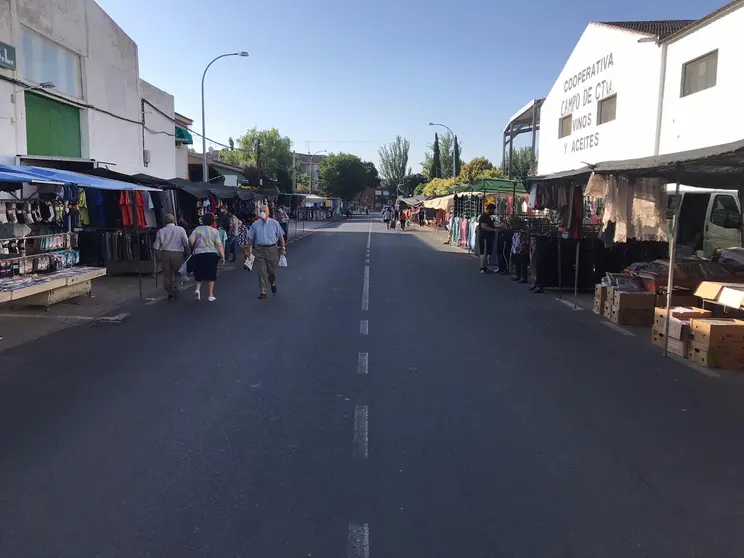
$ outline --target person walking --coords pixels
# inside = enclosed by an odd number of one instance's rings
[[[157,252],[157,256],[163,267],[163,284],[168,296],[168,300],[173,300],[179,297],[179,292],[176,277],[180,268],[191,252],[189,241],[185,229],[175,224],[177,220],[173,214],[166,214],[164,218],[165,226],[158,231],[153,247]]]
[[[277,218],[284,232],[284,237],[285,245],[288,239],[289,217],[284,206],[280,205],[277,212]]]
[[[227,233],[228,231],[227,245],[225,251],[227,261],[236,262],[238,255],[238,237],[241,224],[241,220],[232,213],[228,211],[227,213],[228,217],[228,226]]]
[[[399,212],[399,213],[400,230],[404,232],[405,228],[407,220],[407,210],[401,208]]]
[[[248,259],[255,252],[255,265],[258,271],[258,277],[260,290],[259,299],[266,299],[269,286],[273,294],[277,294],[276,275],[280,255],[279,248],[282,255],[286,255],[286,245],[284,239],[283,230],[278,221],[269,217],[269,206],[262,206],[259,215],[259,220],[253,223],[248,232]]]
[[[390,231],[390,225],[392,217],[392,211],[390,207],[386,207],[383,213],[383,217],[384,221],[386,224],[386,229]]]
[[[192,249],[196,284],[194,293],[196,300],[201,300],[201,288],[202,282],[207,282],[208,296],[209,303],[216,300],[214,294],[214,283],[216,279],[218,264],[225,262],[224,246],[220,238],[219,230],[213,227],[215,219],[214,214],[208,213],[202,217],[202,225],[195,228],[189,238],[189,242]]]

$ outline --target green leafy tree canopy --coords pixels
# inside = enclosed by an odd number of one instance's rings
[[[401,188],[401,195],[408,197],[421,194],[427,181],[423,174],[419,173],[415,174],[408,173],[403,180]]]
[[[505,160],[502,163],[501,168],[505,176],[511,175],[511,179],[523,180],[529,176],[535,175],[537,171],[537,160],[531,148],[529,147],[522,147],[513,151],[511,159],[511,173],[509,173],[509,157],[508,152]]]
[[[394,141],[388,145],[385,145],[379,148],[378,153],[380,159],[382,179],[390,189],[393,189],[402,183],[407,173],[409,148],[410,148],[410,142],[398,135]]]
[[[319,164],[319,179],[321,191],[327,196],[340,198],[345,201],[350,201],[361,192],[367,188],[370,181],[369,169],[358,156],[346,153],[332,153]]]
[[[264,171],[272,179],[278,181],[281,189],[290,192],[292,184],[291,170],[292,166],[292,156],[291,141],[289,137],[281,135],[278,129],[259,130],[254,127],[236,140],[234,149],[225,149],[221,151],[220,156],[226,162],[234,165],[248,167],[257,167]]]

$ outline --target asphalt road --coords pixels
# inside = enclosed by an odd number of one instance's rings
[[[0,361],[0,556],[307,557],[459,557],[735,556],[744,554],[744,381],[732,374],[712,377],[661,356],[642,330],[635,338],[607,328],[590,311],[574,312],[549,294],[533,295],[504,277],[478,275],[476,261],[463,253],[437,249],[435,237],[415,232],[386,231],[377,216],[335,224],[289,245],[289,268],[280,271],[278,295],[261,302],[255,275],[238,270],[220,276],[213,305],[188,299],[135,308],[124,323],[74,327],[1,353]]]

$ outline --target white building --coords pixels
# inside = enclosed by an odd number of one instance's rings
[[[735,102],[744,80],[738,60],[744,49],[744,0],[737,0],[699,20],[685,20],[590,23],[581,37],[541,107],[540,121],[538,173],[542,175],[583,167],[587,163],[635,158],[680,151],[744,139],[744,109]]]
[[[163,178],[176,177],[176,152],[173,96],[139,79],[138,47],[93,0],[0,0],[0,162],[8,164],[33,164],[83,170],[104,164],[112,170],[127,174],[144,173]]]

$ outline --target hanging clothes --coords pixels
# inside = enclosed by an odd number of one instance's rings
[[[125,227],[130,227],[134,225],[131,204],[131,199],[129,193],[123,190],[120,195],[119,201],[119,205],[121,210],[122,220],[122,225]]]
[[[138,228],[142,229],[147,228],[147,221],[145,213],[145,203],[142,191],[134,191],[132,193],[136,212],[137,216],[137,221],[136,221]]]

